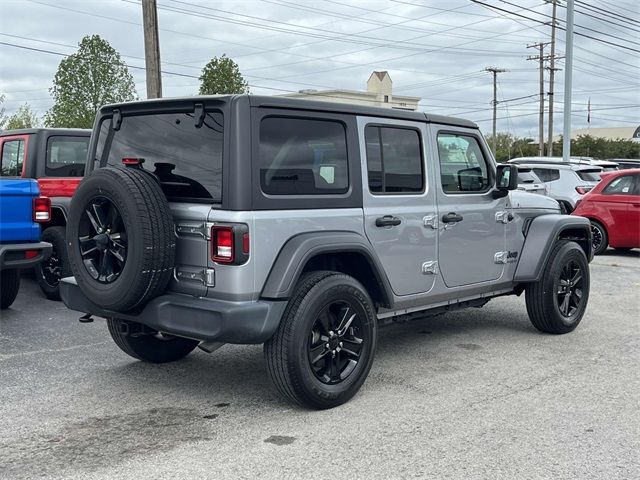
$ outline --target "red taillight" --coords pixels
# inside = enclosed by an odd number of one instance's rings
[[[26,250],[25,253],[25,259],[30,259],[34,258],[38,256],[39,252],[38,250]]]
[[[228,226],[213,226],[211,229],[212,255],[212,260],[221,263],[233,263],[235,256],[235,245],[233,228]]]
[[[126,166],[135,166],[144,163],[144,159],[143,158],[129,157],[123,157],[122,160],[122,164]]]
[[[211,257],[213,261],[219,263],[239,265],[243,264],[249,259],[250,245],[250,238],[247,224],[232,223],[234,224],[217,224],[211,227]]]
[[[577,186],[579,187],[575,187],[575,189],[579,194],[583,195],[590,191],[593,187],[585,186]]]
[[[51,200],[47,197],[38,197],[33,199],[33,221],[40,223],[50,221],[51,217]]]

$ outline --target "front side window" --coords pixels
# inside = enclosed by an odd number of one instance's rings
[[[634,190],[634,175],[625,175],[612,180],[610,184],[604,189],[603,194],[607,195],[622,194],[633,194]]]
[[[107,118],[102,121],[97,142],[96,159],[102,167],[106,165],[122,167],[123,158],[136,158],[143,159],[142,168],[157,176],[163,191],[168,199],[203,199],[221,203],[222,183],[223,140],[223,114],[218,111],[207,111],[201,122],[195,119],[193,113],[159,113],[140,115],[122,116],[121,124],[118,130],[113,130],[111,119]]]
[[[366,126],[365,133],[369,190],[375,194],[396,194],[419,193],[424,191],[424,170],[420,135],[417,130],[406,128],[378,126]]]
[[[349,183],[346,134],[344,125],[336,121],[286,117],[266,117],[261,121],[260,128],[259,158],[261,187],[263,192],[270,195],[307,195],[340,194],[348,192]]]
[[[488,164],[476,137],[462,134],[440,133],[438,137],[438,147],[440,163],[442,189],[446,193],[464,193],[485,192],[490,188],[491,182]]]
[[[89,137],[53,136],[48,139],[45,167],[45,175],[52,177],[67,177],[80,176],[84,175],[84,171],[87,155],[89,141]]]
[[[11,140],[3,142],[2,147],[1,170],[1,176],[21,176],[22,172],[22,166],[24,161],[25,143],[23,139],[18,139],[16,140]]]

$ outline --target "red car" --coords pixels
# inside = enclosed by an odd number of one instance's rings
[[[629,169],[610,172],[601,174],[602,180],[577,203],[572,215],[578,215],[590,219],[592,226],[594,254],[599,254],[605,251],[608,246],[623,250],[640,247],[640,169]]]

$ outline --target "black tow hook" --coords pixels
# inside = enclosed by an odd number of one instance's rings
[[[91,323],[94,321],[91,314],[89,313],[85,313],[85,315],[84,315],[79,318],[79,322],[84,323]]]

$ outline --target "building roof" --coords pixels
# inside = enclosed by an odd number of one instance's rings
[[[374,71],[372,75],[374,74],[381,80],[383,80],[385,76],[388,76],[388,71]]]

